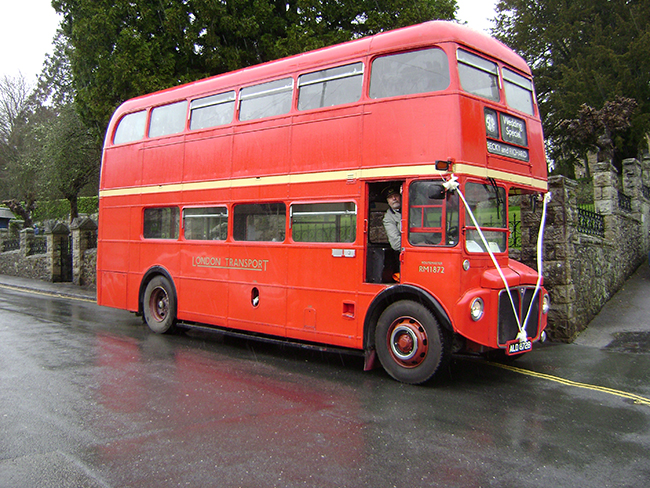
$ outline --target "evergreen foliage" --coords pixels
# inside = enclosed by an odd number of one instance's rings
[[[621,98],[633,100],[638,106],[631,115],[629,127],[613,133],[614,161],[617,165],[625,157],[636,157],[646,144],[645,136],[650,129],[650,3],[646,0],[539,0],[532,2],[525,0],[499,0],[496,7],[497,13],[495,35],[523,56],[532,68],[543,122],[551,156],[558,172],[571,176],[576,158],[574,149],[563,135],[565,121],[579,118],[582,105],[601,111],[606,103]]]
[[[119,104],[130,98],[195,80],[394,28],[435,19],[455,19],[456,0],[179,0],[52,0],[52,6],[63,16],[62,31],[70,43],[69,56],[78,111],[85,123],[98,131],[101,138],[112,113]]]

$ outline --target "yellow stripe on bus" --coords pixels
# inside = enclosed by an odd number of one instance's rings
[[[280,175],[218,180],[132,187],[104,190],[99,191],[100,197],[140,195],[148,194],[222,189],[290,184],[339,181],[350,181],[359,179],[407,177],[429,175],[443,175],[447,173],[436,170],[434,164],[423,165],[384,167],[374,168]],[[522,176],[500,171],[463,164],[454,164],[454,172],[462,174],[484,178],[493,178],[527,186],[540,191],[546,191],[548,187],[545,180]]]
[[[484,178],[492,178],[528,186],[541,191],[548,191],[548,185],[547,181],[539,179],[492,169],[459,163],[460,164],[454,164],[454,169],[456,173]]]

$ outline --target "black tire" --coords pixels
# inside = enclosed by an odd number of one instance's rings
[[[145,321],[149,328],[154,332],[160,334],[171,332],[175,329],[177,302],[173,286],[167,278],[159,275],[155,277],[148,283],[144,293],[143,306],[143,313]]]
[[[390,376],[401,382],[411,384],[421,384],[432,378],[442,365],[446,364],[450,356],[451,348],[451,340],[445,330],[441,328],[431,311],[419,303],[407,300],[403,300],[392,304],[382,313],[377,323],[375,338],[375,344],[378,357],[383,367]]]

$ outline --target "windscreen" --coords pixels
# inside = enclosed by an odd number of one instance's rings
[[[489,182],[483,183],[468,182],[465,189],[465,196],[472,215],[466,208],[465,215],[466,237],[466,248],[468,252],[487,252],[487,248],[496,253],[505,252],[507,248],[508,227],[507,214],[507,203],[505,189]],[[481,239],[478,228],[481,229],[486,242]]]

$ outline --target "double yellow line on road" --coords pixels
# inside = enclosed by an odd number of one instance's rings
[[[606,387],[568,380],[560,377],[537,372],[508,365],[493,362],[489,362],[490,365],[525,375],[530,376],[565,385],[604,393],[628,399],[633,400],[635,404],[644,405],[650,405],[650,399],[634,394]]]

